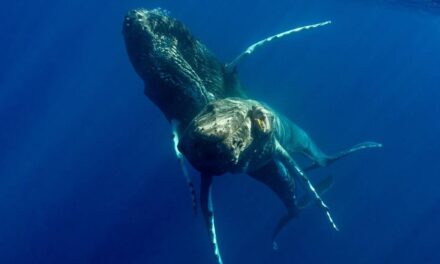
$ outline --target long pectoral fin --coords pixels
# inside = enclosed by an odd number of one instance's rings
[[[277,158],[285,165],[290,174],[294,175],[295,174],[305,183],[307,188],[308,188],[318,201],[320,206],[325,212],[330,222],[335,230],[339,230],[335,223],[331,215],[328,207],[321,198],[319,194],[311,182],[308,177],[295,161],[289,154],[280,144],[276,139],[274,144],[276,145],[275,149]]]
[[[298,201],[294,210],[288,210],[286,214],[280,218],[272,234],[272,245],[274,250],[278,250],[278,244],[276,243],[276,239],[278,235],[284,228],[288,224],[290,220],[296,217],[300,211],[308,207],[312,202],[317,200],[309,195],[305,194],[299,197]],[[333,184],[333,177],[330,175],[325,178],[316,185],[316,192],[321,195],[331,188]]]
[[[223,264],[222,260],[218,246],[215,227],[214,214],[211,197],[212,176],[208,175],[202,175],[201,180],[201,186],[200,199],[201,209],[204,219],[205,224],[207,228],[212,249],[213,249],[218,264]]]
[[[331,174],[320,181],[315,187],[317,193],[321,196],[327,191],[331,188],[334,182],[334,178]],[[297,207],[301,210],[302,210],[309,206],[314,200],[313,198],[308,195],[304,195],[298,199]]]
[[[289,222],[298,215],[299,211],[307,207],[315,199],[306,194],[298,199],[298,202],[296,199],[296,191],[294,179],[282,162],[275,160],[271,160],[263,167],[256,171],[249,173],[250,176],[268,186],[278,197],[284,204],[288,212],[280,218],[272,233],[272,241],[274,249],[277,249],[277,245],[275,241],[278,235]],[[333,183],[333,176],[328,176],[316,185],[316,192],[320,195],[329,189]]]
[[[325,22],[299,27],[279,33],[275,35],[266,38],[253,44],[250,46],[230,63],[226,65],[226,70],[229,71],[233,71],[239,62],[244,58],[252,54],[256,49],[265,45],[275,40],[279,39],[297,32],[314,28],[330,24],[332,22],[330,21],[325,21]]]
[[[278,222],[274,230],[272,235],[272,239],[273,249],[276,250],[278,249],[278,244],[276,243],[276,239],[281,230],[286,226],[289,221],[297,216],[299,212],[309,206],[314,200],[313,198],[306,194],[299,198],[296,204],[295,210],[288,210],[287,214],[282,217]],[[328,176],[316,185],[316,190],[319,195],[321,195],[331,188],[333,181],[333,176]]]
[[[324,161],[325,166],[327,166],[340,159],[354,152],[365,149],[374,148],[381,148],[383,145],[381,143],[371,142],[362,142],[348,149],[342,151],[334,155],[328,156],[325,159],[325,163]],[[307,171],[323,166],[319,164],[318,163],[318,162],[315,162],[303,169],[303,171]]]
[[[177,131],[178,123],[177,121],[173,120],[172,121],[172,129],[174,148],[175,153],[184,176],[191,196],[192,206],[194,215],[197,215],[197,195],[194,186],[193,180],[191,176],[189,174],[187,168],[186,168],[183,154],[179,151],[178,147],[179,141],[179,136]]]

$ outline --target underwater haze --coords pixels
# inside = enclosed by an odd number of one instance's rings
[[[440,263],[440,77],[440,5],[438,1],[347,0],[255,1],[209,0],[94,1],[17,1],[4,1],[0,10],[0,189],[0,264],[113,263],[207,264],[215,262],[201,215],[193,216],[186,183],[174,154],[170,125],[162,113],[143,93],[143,84],[128,59],[121,30],[124,15],[132,8],[162,8],[181,21],[223,62],[229,62],[251,44],[268,36],[296,27],[331,20],[331,25],[295,34],[261,48],[237,67],[241,80],[251,96],[268,104],[304,128],[324,151],[332,153],[365,140],[381,142],[384,148],[359,152],[332,165],[309,173],[312,181],[332,174],[335,180],[333,187],[323,195],[340,230],[335,232],[317,205],[310,206],[288,225],[278,237],[278,250],[273,250],[271,243],[272,230],[285,210],[282,204],[268,188],[243,174],[216,177],[212,195],[216,211],[217,237],[225,264],[350,263]],[[194,169],[189,169],[199,187],[200,178]]]

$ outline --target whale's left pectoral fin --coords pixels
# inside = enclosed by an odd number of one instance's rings
[[[203,216],[205,224],[207,228],[212,249],[213,249],[218,264],[223,264],[221,256],[219,251],[216,234],[215,224],[214,217],[214,213],[211,196],[211,189],[213,177],[210,175],[206,175],[202,174],[201,179],[201,186],[200,199],[201,209]]]
[[[197,215],[197,195],[194,186],[193,180],[191,176],[189,174],[187,168],[186,168],[183,154],[179,151],[178,147],[179,143],[179,135],[177,131],[178,123],[177,121],[173,120],[172,121],[172,130],[174,149],[175,153],[184,176],[191,196],[192,206],[194,215]]]

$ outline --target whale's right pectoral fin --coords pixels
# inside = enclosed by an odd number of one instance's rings
[[[295,175],[304,182],[305,186],[310,192],[318,202],[319,206],[321,207],[326,214],[327,217],[332,226],[335,230],[339,230],[334,221],[331,215],[328,207],[322,199],[320,195],[309,179],[309,178],[281,144],[280,144],[278,140],[275,140],[275,155],[278,160],[284,165],[287,170],[291,175]]]
[[[333,185],[334,181],[334,178],[331,174],[320,181],[315,187],[317,193],[321,196],[329,190]],[[302,210],[308,207],[313,201],[317,201],[314,198],[309,195],[302,195],[304,196],[300,197],[297,203],[297,207],[301,210]]]
[[[282,229],[286,226],[289,221],[297,216],[299,212],[309,206],[312,202],[317,200],[309,195],[305,194],[299,198],[294,209],[288,209],[287,214],[286,214],[280,218],[273,232],[272,237],[272,241],[273,249],[276,250],[278,249],[278,245],[276,242],[276,238]],[[333,184],[333,176],[328,176],[316,185],[316,192],[321,195],[331,188]]]
[[[201,179],[201,186],[200,199],[201,209],[203,216],[205,224],[207,228],[212,249],[213,249],[218,264],[223,264],[221,256],[219,251],[216,234],[215,223],[214,218],[214,214],[211,197],[211,189],[213,177],[209,175],[202,174]]]

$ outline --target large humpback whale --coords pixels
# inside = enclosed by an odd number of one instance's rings
[[[184,156],[201,174],[200,204],[217,262],[221,264],[222,260],[217,242],[211,198],[211,187],[213,176],[229,173],[246,173],[269,187],[281,200],[287,208],[287,214],[280,219],[273,233],[274,239],[283,226],[303,208],[310,203],[310,199],[297,200],[295,178],[300,179],[325,212],[334,228],[337,229],[327,206],[319,195],[329,185],[326,180],[317,186],[313,185],[305,173],[306,170],[321,166],[325,166],[340,158],[360,149],[382,146],[373,142],[364,142],[338,154],[329,156],[320,150],[307,134],[298,126],[262,103],[248,98],[237,76],[236,69],[239,62],[254,52],[257,48],[282,37],[303,30],[326,25],[330,21],[293,29],[267,38],[252,45],[230,63],[223,64],[200,42],[196,39],[184,25],[161,9],[148,10],[136,9],[128,12],[123,23],[123,33],[129,58],[136,71],[145,83],[144,93],[164,114],[173,125],[174,142],[176,154],[184,171],[193,199],[193,208],[196,208],[195,191],[191,180],[184,166]],[[304,154],[312,160],[311,165],[302,169],[291,156],[295,151]]]

